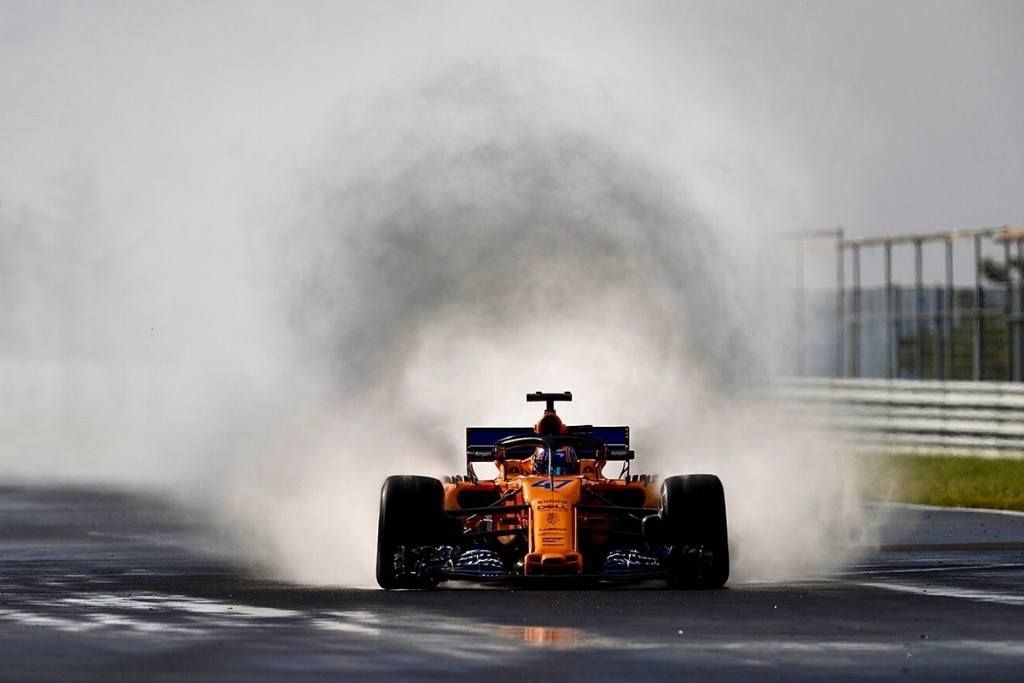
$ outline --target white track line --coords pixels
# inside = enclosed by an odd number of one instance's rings
[[[1007,510],[983,508],[956,507],[940,506],[907,503],[885,502],[870,502],[870,506],[902,508],[912,510],[943,512],[960,512],[992,514],[1015,517],[1024,517],[1024,512],[1011,510]]]
[[[982,570],[1016,568],[1024,569],[1024,563],[999,563],[995,564],[976,565],[968,564],[949,565],[940,567],[927,567],[883,568],[858,570],[854,569],[834,574],[834,576],[850,577],[876,575],[914,573],[932,573],[953,572],[967,570]]]
[[[850,582],[854,585],[933,597],[943,597],[963,599],[979,602],[991,603],[1015,606],[1024,606],[1024,594],[1018,594],[994,592],[963,588],[939,586],[933,584],[919,585],[881,582]]]

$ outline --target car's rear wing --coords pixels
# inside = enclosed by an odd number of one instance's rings
[[[536,434],[532,427],[468,427],[466,431],[466,450],[467,464],[475,462],[491,462],[494,457],[494,447],[501,439],[517,436],[528,436]],[[629,448],[629,426],[598,426],[583,425],[567,427],[568,433],[590,436],[605,443],[608,460],[623,461],[633,460],[634,454]],[[583,458],[589,457],[587,453],[578,453]]]

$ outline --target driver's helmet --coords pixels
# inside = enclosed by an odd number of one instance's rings
[[[580,470],[580,464],[578,456],[572,447],[566,446],[551,450],[550,464],[548,460],[548,451],[543,447],[539,446],[534,450],[533,463],[533,472],[539,474],[565,475],[578,474]]]

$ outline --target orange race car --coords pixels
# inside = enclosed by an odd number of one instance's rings
[[[382,588],[431,588],[446,580],[503,582],[562,581],[622,582],[664,578],[670,586],[719,588],[729,577],[729,555],[724,490],[717,475],[699,474],[668,477],[658,485],[655,476],[630,474],[629,427],[566,426],[556,414],[555,401],[571,401],[571,392],[527,394],[527,401],[547,402],[544,414],[534,428],[467,427],[467,474],[445,478],[445,482],[422,476],[390,476],[384,483],[381,494],[377,556],[377,580]],[[472,464],[491,461],[498,470],[494,480],[479,480]],[[602,472],[609,461],[622,461],[620,476],[608,479]]]

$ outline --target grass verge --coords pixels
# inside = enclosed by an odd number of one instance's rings
[[[1024,460],[1010,459],[993,459],[964,456],[936,455],[880,455],[865,456],[867,479],[865,490],[868,500],[913,503],[944,506],[1003,509],[1024,511]]]

